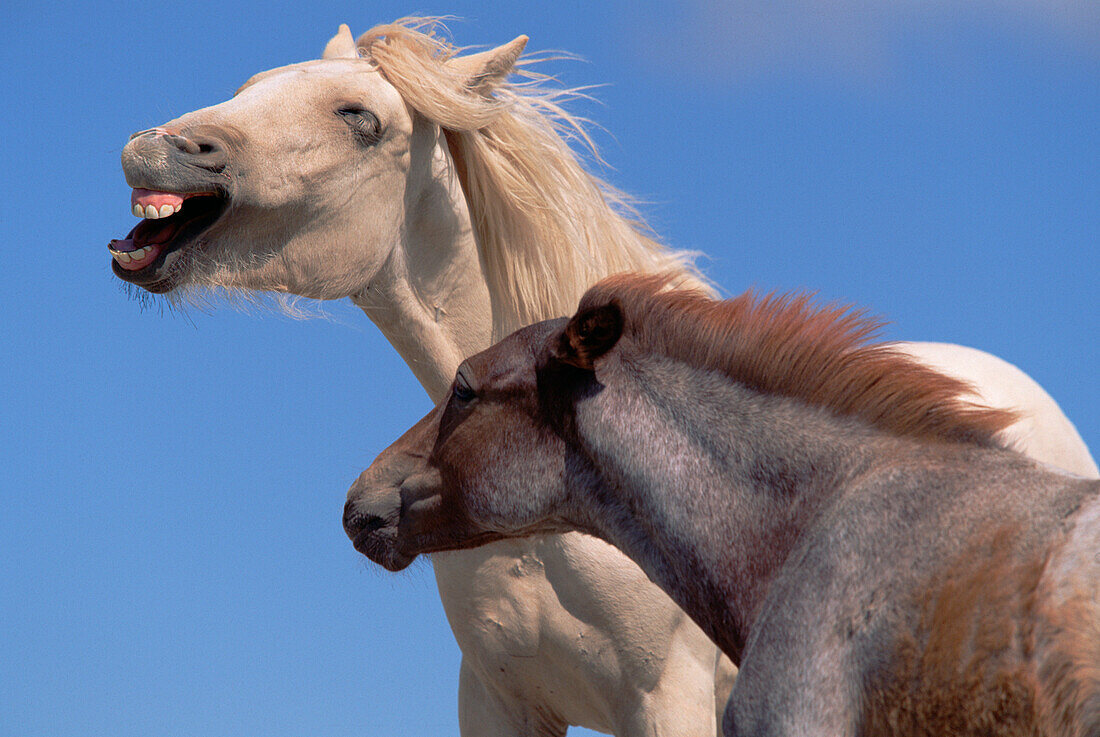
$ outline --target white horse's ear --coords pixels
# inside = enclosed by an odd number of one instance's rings
[[[494,49],[465,56],[453,58],[447,61],[448,65],[464,74],[467,78],[466,87],[472,91],[487,92],[510,74],[529,40],[527,36],[521,35],[510,42]]]
[[[321,59],[354,58],[358,58],[358,54],[355,41],[347,24],[341,24],[337,33],[327,44],[322,55]]]

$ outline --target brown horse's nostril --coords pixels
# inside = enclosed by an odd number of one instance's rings
[[[357,526],[359,515],[355,508],[355,502],[349,499],[345,504],[343,514],[342,523],[346,533],[353,540],[358,531]]]
[[[356,503],[352,500],[348,500],[345,505],[343,516],[343,525],[346,533],[353,542],[361,533],[374,531],[385,526],[385,519],[377,515],[360,512],[356,507]]]

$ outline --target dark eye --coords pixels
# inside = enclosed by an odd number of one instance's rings
[[[358,137],[366,144],[372,144],[377,142],[381,136],[381,125],[374,113],[362,108],[350,106],[338,109],[337,113]]]
[[[460,372],[456,376],[453,389],[453,396],[461,402],[468,402],[475,398],[476,394],[469,384],[466,378]]]

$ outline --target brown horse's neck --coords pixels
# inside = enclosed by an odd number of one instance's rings
[[[426,151],[422,161],[414,157],[410,164],[409,186],[406,193],[402,237],[378,275],[353,298],[397,350],[435,403],[448,391],[456,369],[463,359],[491,345],[491,305],[485,279],[470,277],[482,272],[469,213],[443,138],[436,127],[418,118],[414,135],[436,136],[436,145],[412,146],[412,151]]]
[[[760,394],[731,383],[701,393],[662,370],[635,366],[629,370],[638,378],[625,390],[607,388],[577,408],[577,433],[608,488],[595,495],[582,514],[587,521],[586,529],[618,546],[639,563],[734,661],[738,662],[761,603],[780,569],[801,543],[803,531],[826,509],[840,488],[868,465],[869,448],[903,442],[794,400]],[[629,411],[612,405],[629,402]]]

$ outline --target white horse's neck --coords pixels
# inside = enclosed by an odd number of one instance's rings
[[[449,389],[457,366],[467,357],[490,346],[492,315],[489,292],[482,271],[469,212],[444,139],[437,128],[418,118],[411,148],[409,184],[404,197],[405,217],[400,239],[379,274],[353,298],[401,355],[434,402],[438,402]]]
[[[421,147],[413,143],[402,237],[379,274],[353,300],[378,327],[403,358],[435,404],[449,392],[457,367],[466,358],[492,345],[492,305],[466,200],[445,140],[436,127],[426,125],[437,140]],[[431,559],[445,612],[460,646],[478,651],[477,636],[464,626],[478,617],[470,608],[470,582],[487,579],[498,585],[506,579],[514,590],[497,590],[492,597],[478,599],[479,606],[490,606],[493,621],[503,621],[519,643],[538,640],[530,631],[533,622],[517,616],[512,605],[499,607],[496,601],[507,602],[521,582],[513,572],[494,576],[484,573],[504,547],[510,560],[530,555],[535,539],[506,541],[474,550],[435,553]],[[417,151],[428,151],[427,160],[418,161]]]

